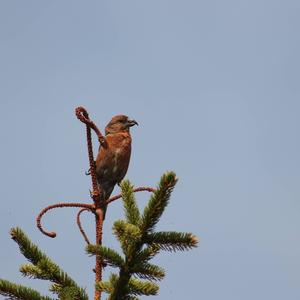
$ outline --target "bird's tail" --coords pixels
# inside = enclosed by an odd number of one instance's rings
[[[109,199],[111,194],[112,194],[114,188],[114,184],[108,183],[106,184],[102,184],[98,187],[100,187],[100,192],[102,193],[102,197],[103,201],[105,201]],[[106,204],[103,208],[103,219],[104,221],[105,217],[107,209],[107,205]]]

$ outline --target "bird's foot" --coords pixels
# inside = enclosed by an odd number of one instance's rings
[[[85,175],[88,175],[86,176],[91,175],[91,168],[89,168],[88,171],[85,172]],[[96,169],[96,161],[94,161],[94,166]]]

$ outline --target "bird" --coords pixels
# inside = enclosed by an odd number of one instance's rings
[[[125,115],[115,115],[110,121],[105,128],[105,135],[106,145],[102,146],[100,145],[95,163],[96,165],[96,171],[97,181],[103,201],[108,200],[116,184],[120,185],[127,172],[130,160],[132,139],[130,133],[130,128],[139,123]],[[104,221],[107,206],[103,206],[103,219]]]

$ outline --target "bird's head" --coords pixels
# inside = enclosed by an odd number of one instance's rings
[[[105,134],[109,134],[116,133],[120,132],[125,131],[129,132],[130,127],[134,126],[139,124],[134,120],[128,119],[130,118],[124,115],[115,115],[107,125],[105,129]]]

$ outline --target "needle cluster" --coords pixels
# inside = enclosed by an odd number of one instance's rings
[[[122,195],[125,213],[125,220],[119,220],[114,223],[113,228],[113,232],[120,243],[123,254],[119,254],[113,249],[104,246],[96,245],[88,245],[85,250],[92,255],[98,255],[108,265],[119,269],[117,273],[111,274],[109,280],[104,282],[102,281],[96,283],[96,289],[109,293],[108,300],[132,299],[137,299],[141,295],[156,295],[159,289],[157,282],[164,278],[165,272],[163,268],[150,262],[160,251],[169,251],[173,252],[187,250],[196,247],[198,241],[194,234],[170,231],[155,232],[155,227],[163,213],[169,202],[172,191],[177,181],[175,173],[170,172],[163,175],[157,188],[151,197],[142,214],[136,202],[134,192],[134,188],[128,180],[123,181],[121,185]]]
[[[50,291],[57,295],[58,299],[67,300],[71,299],[82,300],[88,300],[88,296],[84,289],[80,288],[73,279],[56,264],[45,254],[39,249],[37,245],[33,244],[26,235],[20,228],[16,227],[17,228],[12,228],[10,233],[12,238],[19,246],[21,253],[26,257],[29,262],[20,266],[20,272],[26,277],[51,281]],[[43,296],[38,292],[30,288],[10,282],[9,281],[0,279],[0,294],[5,296],[9,299],[20,300],[53,300],[51,297]]]

